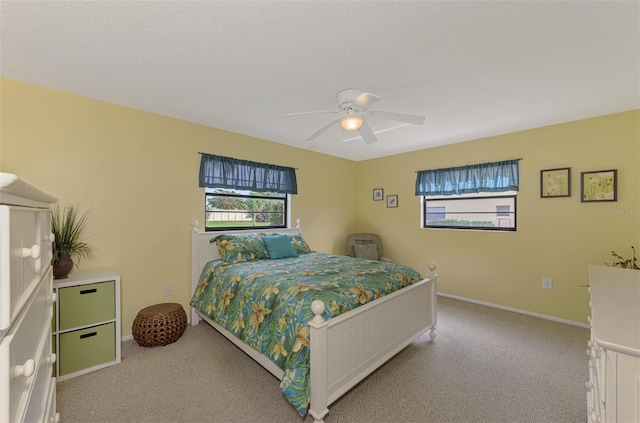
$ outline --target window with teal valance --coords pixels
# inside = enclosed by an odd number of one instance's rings
[[[272,192],[292,194],[297,194],[297,182],[294,168],[280,166],[202,153],[199,176],[199,186],[209,188],[227,188],[241,190],[248,190],[260,192]]]
[[[455,195],[488,192],[518,191],[519,184],[518,167],[518,159],[447,168],[418,171],[416,180],[415,191],[415,196]]]

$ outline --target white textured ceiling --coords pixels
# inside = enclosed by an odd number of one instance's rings
[[[62,2],[2,1],[0,5],[1,76],[349,159],[362,160],[632,109],[640,108],[640,1],[393,1],[297,1],[200,1]],[[380,142],[367,146],[361,139],[342,141],[350,136],[337,126],[313,142],[302,141],[334,117],[330,115],[283,116],[288,113],[337,108],[335,93],[344,88],[359,88],[383,98],[373,108],[427,116],[425,125],[397,127],[390,121],[368,119]]]

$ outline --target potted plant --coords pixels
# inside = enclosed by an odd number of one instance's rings
[[[611,267],[618,267],[622,268],[640,270],[640,268],[637,263],[637,259],[635,254],[635,250],[634,246],[630,246],[633,251],[633,257],[629,259],[625,259],[625,258],[619,255],[615,251],[611,251],[611,255],[614,257],[614,261],[611,263],[604,263]]]
[[[52,259],[53,275],[55,279],[62,279],[68,277],[68,275],[81,258],[90,258],[94,256],[93,247],[83,240],[89,221],[89,209],[80,215],[77,206],[71,205],[62,208],[57,204],[51,208],[52,226],[52,231],[55,237],[53,244],[53,255]]]

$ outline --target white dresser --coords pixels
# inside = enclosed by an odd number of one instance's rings
[[[591,316],[590,320],[591,336],[587,352],[589,356],[589,380],[587,384],[587,393],[588,421],[592,423],[640,423],[640,270],[634,270],[601,266],[589,266],[590,296]]]
[[[51,232],[50,206],[56,199],[13,174],[0,173],[0,422],[57,422],[60,415],[56,413],[55,382],[52,373],[56,356],[52,353],[51,326],[52,313],[55,296],[53,292],[51,262],[53,236]]]

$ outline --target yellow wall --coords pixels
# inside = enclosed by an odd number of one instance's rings
[[[359,230],[380,233],[385,242],[385,255],[426,272],[429,260],[438,263],[440,292],[584,323],[589,312],[587,290],[579,285],[588,284],[587,265],[611,261],[610,251],[614,250],[625,257],[631,257],[631,245],[640,246],[640,110],[632,111],[403,154],[358,163],[357,205]],[[517,233],[420,229],[420,201],[414,196],[415,170],[445,167],[509,159],[520,158],[520,190],[517,202]],[[618,202],[580,203],[580,171],[618,169]],[[540,198],[540,170],[571,166],[571,198]],[[386,208],[385,202],[372,201],[372,188],[383,188],[386,195],[399,194],[399,208]],[[543,290],[540,283],[543,277],[553,277],[553,290]]]
[[[297,175],[300,194],[292,196],[292,218],[301,218],[305,238],[314,250],[342,253],[345,233],[355,230],[355,164],[350,161],[148,113],[1,78],[0,171],[17,174],[47,192],[58,197],[61,205],[76,204],[83,210],[90,207],[94,217],[90,231],[93,235],[90,240],[97,248],[96,259],[79,262],[81,271],[113,268],[120,272],[122,280],[122,334],[128,335],[137,311],[150,304],[168,301],[180,302],[186,309],[190,296],[189,267],[189,223],[196,218],[202,223],[204,215],[204,190],[198,187],[199,151],[299,168]],[[173,284],[173,297],[163,297],[163,286]]]
[[[346,234],[356,231],[372,231],[383,235],[386,255],[426,273],[429,260],[438,263],[439,288],[442,292],[580,322],[588,315],[586,284],[588,264],[608,261],[611,248],[628,257],[631,245],[640,246],[640,111],[611,115],[372,160],[354,162],[10,80],[0,78],[0,170],[15,173],[59,198],[62,205],[73,203],[93,210],[92,242],[98,249],[96,259],[80,262],[81,271],[114,268],[122,274],[122,334],[129,334],[136,312],[147,305],[167,301],[180,302],[186,309],[189,299],[189,222],[203,217],[203,192],[197,185],[200,151],[300,168],[297,172],[300,193],[292,199],[293,218],[302,218],[305,238],[316,251],[343,253]],[[522,157],[517,233],[497,233],[419,229],[420,205],[414,194],[415,170],[500,160]],[[612,203],[580,203],[580,171],[618,168],[619,201]],[[558,167],[572,167],[572,198],[539,199],[539,170]],[[372,188],[384,188],[386,194],[399,194],[399,208],[387,209],[384,202],[372,201]],[[541,277],[553,277],[553,290],[541,290]],[[163,297],[163,287],[172,283],[174,297]]]

